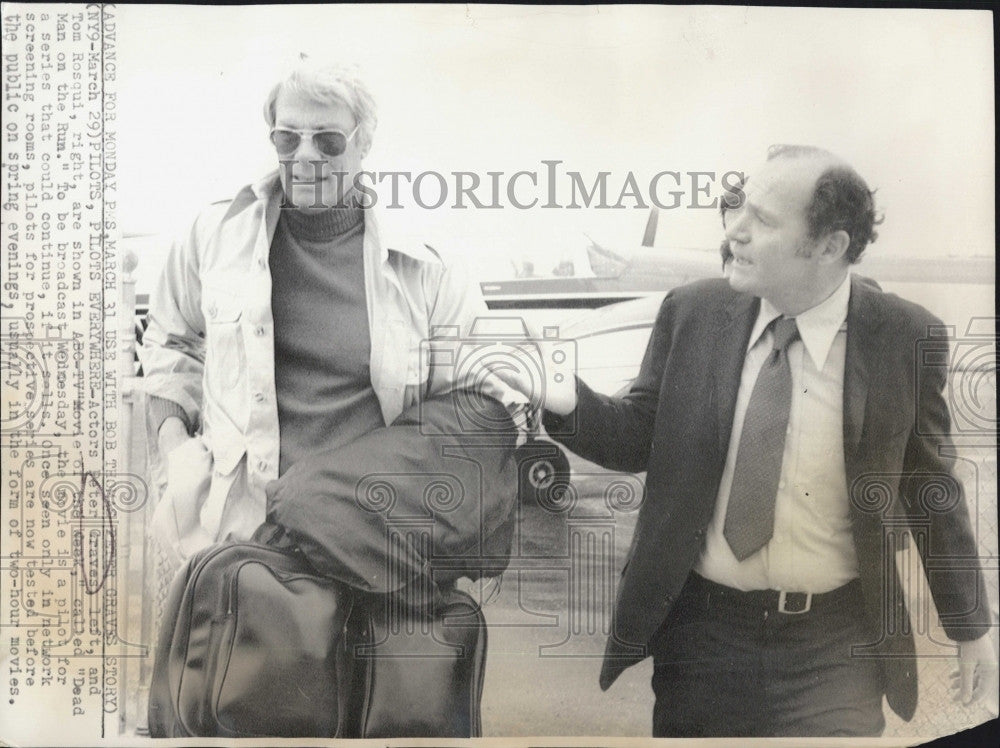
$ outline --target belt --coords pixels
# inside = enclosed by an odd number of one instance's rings
[[[738,608],[753,612],[772,613],[779,613],[787,615],[798,615],[834,606],[839,606],[860,596],[860,581],[855,579],[840,587],[824,593],[813,593],[772,590],[761,590],[743,591],[708,580],[695,572],[691,572],[682,593],[682,597],[693,596],[707,607],[721,607]]]

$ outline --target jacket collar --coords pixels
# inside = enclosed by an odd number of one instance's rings
[[[871,281],[851,274],[850,279],[850,295],[847,308],[847,335],[843,403],[843,426],[845,458],[849,460],[856,454],[863,430],[868,395],[869,373],[869,353],[878,347],[877,336],[883,324],[877,297],[882,291]],[[714,378],[720,454],[726,455],[731,434],[733,416],[744,361],[754,327],[759,315],[760,299],[746,294],[739,294],[720,310],[716,346],[718,354],[712,374]]]
[[[390,252],[401,254],[420,262],[435,264],[442,264],[440,256],[430,246],[419,241],[405,236],[405,231],[385,231],[391,223],[377,204],[365,211],[365,231],[372,234],[379,252],[379,259],[382,264],[389,260]],[[273,171],[253,184],[244,186],[233,199],[222,222],[224,222],[256,204],[263,204],[267,223],[268,245],[273,238],[282,196],[278,169]]]
[[[830,296],[811,308],[802,312],[795,316],[800,337],[804,347],[816,369],[820,371],[824,367],[835,338],[844,325],[847,316],[851,283],[851,276],[848,272],[842,281]],[[766,299],[762,299],[759,312],[749,341],[748,350],[754,346],[762,335],[770,322],[781,316],[781,312]]]

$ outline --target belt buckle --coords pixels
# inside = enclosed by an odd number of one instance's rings
[[[800,610],[791,610],[787,609],[787,605],[788,593],[783,590],[779,592],[778,606],[778,612],[785,614],[792,615],[804,614],[810,611],[813,593],[791,593],[794,595],[805,595],[805,600],[804,607]]]

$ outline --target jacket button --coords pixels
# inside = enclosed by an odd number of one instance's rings
[[[255,328],[255,334],[258,336],[263,336],[266,332],[264,327],[259,325]]]
[[[260,460],[257,465],[259,472],[266,472],[268,467],[268,463],[264,460]]]
[[[699,528],[693,533],[697,539],[701,539],[705,537],[707,533],[705,528]]]
[[[257,402],[263,402],[265,398],[264,394],[260,392],[255,392],[253,396],[254,400]]]
[[[267,261],[262,258],[258,260],[258,265],[261,270],[266,270],[267,268]]]
[[[209,316],[213,318],[217,316],[218,311],[216,306],[212,305],[209,309]]]

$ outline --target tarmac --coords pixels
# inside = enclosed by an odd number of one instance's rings
[[[522,504],[511,567],[498,582],[487,582],[469,590],[481,596],[490,632],[482,709],[484,736],[590,736],[645,737],[651,734],[652,694],[649,684],[653,666],[649,659],[627,670],[606,693],[599,690],[598,677],[614,592],[635,524],[637,504],[626,511],[607,498],[626,476],[609,473],[574,456],[569,457],[575,476],[570,494],[545,506]],[[904,723],[885,705],[886,737],[900,737],[918,743],[972,727],[990,719],[990,707],[982,703],[965,706],[952,700],[948,675],[954,667],[954,648],[939,627],[913,543],[900,559],[902,568],[911,569],[906,587],[918,653],[919,705],[912,721]],[[994,621],[997,617],[997,470],[995,453],[967,449],[957,468],[976,518]],[[993,629],[993,644],[997,646],[997,629]]]

